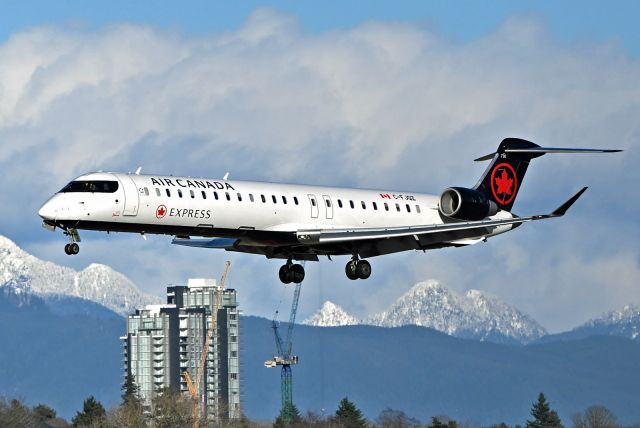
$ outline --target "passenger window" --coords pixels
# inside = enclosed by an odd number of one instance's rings
[[[389,211],[389,207],[387,202],[384,202],[384,205],[385,211]]]
[[[354,209],[355,207],[355,206],[352,200],[350,200],[349,203],[351,208]]]
[[[377,203],[375,202],[372,203],[374,210],[375,210],[379,209],[377,207]]]
[[[156,194],[159,198],[161,195],[161,193],[159,188],[155,188],[156,192]]]
[[[214,199],[217,200],[219,199],[217,191],[215,191],[213,192],[214,196]]]
[[[206,193],[204,190],[202,191],[201,192],[203,199],[206,199],[207,198]]]
[[[277,199],[275,195],[272,195],[272,200],[275,205],[277,203]]]
[[[331,201],[328,199],[325,200],[327,208],[331,208]]]
[[[420,206],[418,205],[416,205],[416,211],[419,215],[421,211],[420,210]]]
[[[149,196],[149,191],[147,187],[144,187],[144,192],[146,196]]]
[[[171,197],[170,191],[169,189],[165,189],[166,191],[166,193],[168,197]]]
[[[182,192],[179,188],[177,191],[178,193],[178,195],[181,199],[182,197]]]
[[[193,190],[188,191],[190,192],[190,194],[191,198],[195,198],[195,194]]]
[[[229,192],[225,192],[226,197],[227,201],[230,201],[231,197],[230,199],[230,195]]]
[[[338,205],[341,209],[343,206],[342,201],[339,199],[337,201],[338,203]]]
[[[265,195],[261,195],[261,199],[263,203],[266,203],[266,200]]]
[[[364,201],[361,201],[361,203],[362,209],[366,209],[366,205]]]
[[[316,207],[314,206],[316,206],[316,202],[315,198],[313,199],[311,199],[312,206]]]
[[[239,202],[243,201],[242,200],[242,197],[240,193],[237,193],[237,197]]]
[[[252,194],[249,194],[249,196],[250,202],[254,202],[254,198]]]
[[[406,204],[406,208],[408,213],[409,213],[411,212],[410,205],[408,204]]]
[[[285,196],[282,196],[283,203],[286,204],[287,204],[287,200]]]
[[[400,206],[397,202],[395,205],[396,205],[396,208],[399,213],[401,210]]]
[[[296,205],[300,204],[298,202],[298,199],[295,195],[293,198],[295,205]]]

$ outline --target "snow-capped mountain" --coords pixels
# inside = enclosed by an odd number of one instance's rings
[[[531,342],[546,334],[545,329],[529,316],[493,296],[486,295],[476,290],[470,290],[461,295],[450,290],[435,281],[430,281],[417,284],[402,296],[387,310],[370,318],[367,324],[389,327],[412,325],[430,327],[453,336],[483,340],[494,340],[504,337],[523,343]]]
[[[345,312],[342,308],[334,309],[335,305],[326,303],[317,313],[303,323],[319,326],[329,326],[355,324],[372,325],[386,327],[397,327],[405,325],[414,325],[428,327],[456,337],[499,342],[529,343],[545,335],[546,331],[532,318],[495,297],[484,294],[476,290],[470,290],[462,295],[454,292],[434,281],[417,283],[385,311],[371,316],[363,320],[359,320]]]
[[[302,324],[325,327],[351,325],[356,325],[362,323],[355,317],[350,315],[341,307],[330,301],[326,301],[316,313],[307,319]]]
[[[621,309],[608,312],[598,318],[591,320],[584,324],[568,332],[561,334],[566,337],[579,338],[596,335],[608,335],[621,336],[636,340],[640,340],[640,307],[632,305],[627,305]]]
[[[55,299],[64,296],[79,298],[92,301],[106,307],[119,314],[124,316],[147,304],[161,302],[159,297],[142,293],[136,286],[123,275],[104,265],[98,264],[92,264],[80,272],[39,259],[22,250],[13,242],[6,237],[0,236],[0,288],[7,287],[17,294],[23,293],[36,295],[46,299]]]

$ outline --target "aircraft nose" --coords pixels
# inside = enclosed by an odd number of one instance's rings
[[[40,217],[46,220],[50,220],[55,219],[56,213],[56,211],[53,205],[50,201],[48,201],[39,209],[38,214]]]

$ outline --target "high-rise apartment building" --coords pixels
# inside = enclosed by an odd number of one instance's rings
[[[215,280],[203,279],[190,279],[187,286],[171,286],[167,288],[167,305],[150,305],[129,316],[127,324],[127,335],[123,337],[125,361],[125,374],[132,373],[145,405],[150,406],[155,394],[166,387],[188,394],[188,388],[183,374],[186,370],[194,381],[200,376],[199,400],[203,417],[211,419],[232,419],[241,417],[240,396],[239,316],[235,289],[220,290],[215,284]],[[198,373],[203,349],[212,319],[217,293],[222,293],[222,303],[217,313],[216,329],[211,341],[205,361],[205,369],[202,375]]]

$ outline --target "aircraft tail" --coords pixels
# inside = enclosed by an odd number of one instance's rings
[[[547,153],[601,153],[618,152],[622,150],[604,149],[543,148],[529,141],[517,138],[506,138],[500,144],[496,152],[476,159],[476,161],[493,160],[474,188],[499,206],[501,210],[511,211],[531,159],[542,156]]]

